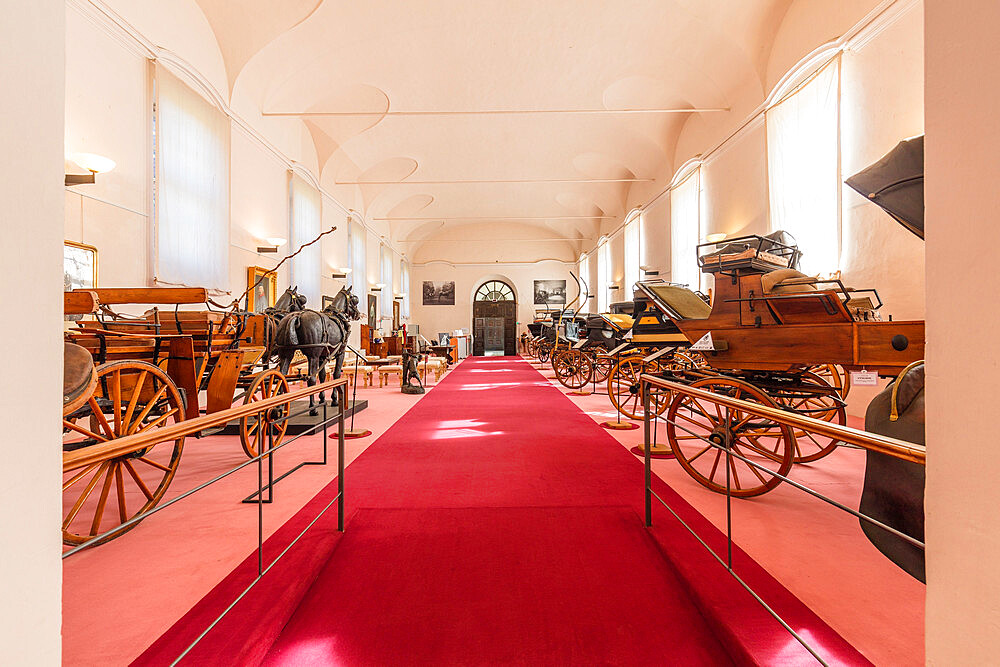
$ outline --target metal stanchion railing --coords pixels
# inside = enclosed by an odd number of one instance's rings
[[[644,431],[646,442],[650,442],[651,431],[659,421],[668,422],[667,417],[650,413],[650,387],[670,392],[675,395],[688,396],[709,402],[724,410],[725,425],[731,424],[731,410],[736,410],[777,424],[851,444],[869,451],[885,454],[914,463],[924,464],[926,451],[923,446],[867,432],[689,386],[644,373],[640,378],[642,400],[644,409]],[[770,615],[774,618],[822,665],[828,664],[818,652],[800,635],[743,579],[733,569],[732,504],[731,472],[733,459],[738,459],[755,470],[759,470],[839,509],[888,532],[921,549],[925,546],[923,542],[789,478],[734,451],[731,429],[725,428],[722,444],[712,440],[675,421],[669,421],[671,425],[721,451],[726,456],[726,524],[727,554],[724,560],[671,506],[652,490],[651,452],[649,446],[644,450],[645,517],[646,527],[652,527],[652,498],[658,500]]]
[[[294,400],[310,396],[331,389],[339,395],[337,415],[327,418],[324,404],[324,420],[304,432],[275,445],[273,431],[268,427],[266,450],[225,472],[174,497],[63,553],[65,559],[127,529],[249,466],[257,464],[257,491],[251,497],[258,506],[257,517],[257,575],[231,603],[216,618],[170,665],[177,665],[226,616],[333,505],[338,503],[337,530],[344,531],[345,465],[344,414],[348,396],[346,378],[341,378],[243,405],[122,438],[64,454],[64,472],[84,467],[103,457],[123,456],[158,443],[189,435],[244,417],[254,415],[265,424],[265,414]],[[326,428],[335,420],[338,428],[337,476],[338,480],[338,492],[280,553],[265,568],[263,556],[263,505],[271,500],[273,484],[289,473],[276,479],[272,476],[266,485],[263,470],[263,459],[268,458],[270,464],[275,452],[291,444],[300,438],[323,429],[324,458],[326,462]],[[291,414],[269,420],[274,423],[289,419]],[[264,498],[264,489],[268,489],[268,500]]]

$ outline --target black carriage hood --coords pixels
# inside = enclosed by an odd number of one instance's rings
[[[847,179],[845,183],[860,194],[876,204],[907,229],[922,239],[924,238],[924,137],[921,135],[901,142],[882,158],[862,171]]]

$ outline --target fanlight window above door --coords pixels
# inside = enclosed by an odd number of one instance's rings
[[[478,287],[474,300],[479,301],[495,302],[504,301],[514,301],[515,297],[512,288],[502,281],[489,281]]]

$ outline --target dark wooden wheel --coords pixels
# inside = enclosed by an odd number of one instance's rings
[[[645,414],[639,378],[642,373],[655,373],[659,366],[654,362],[645,362],[640,354],[621,359],[613,366],[608,376],[607,390],[612,403],[620,413],[632,419],[642,420]],[[650,393],[650,402],[656,415],[662,414],[669,404],[669,394],[655,390]]]
[[[825,378],[810,372],[804,372],[802,376],[802,384],[800,388],[785,390],[772,394],[772,398],[784,408],[802,415],[841,425],[847,425],[846,412],[843,401],[836,392],[837,388],[833,386]],[[793,463],[806,463],[818,460],[832,453],[841,444],[839,440],[797,429],[794,431],[796,444],[793,459]]]
[[[607,379],[615,363],[613,358],[609,356],[599,354],[592,359],[593,371],[591,380],[596,383],[604,383]]]
[[[290,414],[291,404],[285,403],[258,414],[249,415],[240,419],[240,436],[243,449],[250,459],[255,457],[268,448],[268,433],[273,437],[273,447],[279,445],[287,429],[286,417]],[[289,387],[287,380],[277,369],[270,369],[255,376],[244,397],[244,404],[262,400],[288,393]]]
[[[717,493],[726,493],[727,458],[733,497],[749,497],[760,495],[776,487],[782,480],[770,472],[787,476],[792,466],[795,438],[791,428],[735,409],[727,410],[713,401],[677,394],[671,404],[666,416],[668,441],[678,461],[687,473],[702,485]],[[694,382],[691,386],[734,398],[771,407],[778,407],[777,403],[761,390],[743,381],[724,377],[712,377]],[[727,445],[731,452],[748,459],[764,468],[757,468],[735,457],[727,457],[725,451]]]
[[[562,385],[570,389],[579,389],[585,386],[590,379],[593,368],[591,360],[587,355],[579,350],[570,349],[559,352],[553,359],[553,365],[556,377]]]
[[[63,542],[67,545],[79,545],[151,509],[161,500],[177,469],[185,441],[183,436],[128,453],[111,457],[63,473]],[[63,452],[73,451],[111,441],[132,434],[147,432],[184,419],[184,407],[179,389],[163,370],[147,362],[124,360],[103,364],[97,368],[97,386],[87,403],[63,419]],[[132,525],[94,544],[104,543],[134,528],[136,524]]]
[[[538,360],[542,363],[548,363],[552,349],[552,344],[545,341],[539,343],[537,350],[537,356]]]

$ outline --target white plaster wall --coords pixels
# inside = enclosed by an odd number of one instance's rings
[[[60,388],[62,376],[62,226],[65,198],[62,192],[65,43],[65,6],[62,0],[36,0],[32,2],[2,2],[3,19],[0,23],[0,89],[6,92],[0,108],[0,144],[8,158],[0,184],[0,224],[8,251],[2,266],[0,345],[6,352],[0,394],[0,427],[8,436],[0,440],[0,457],[9,473],[0,489],[0,532],[5,538],[0,554],[0,665],[60,665],[61,575],[59,526],[61,513],[60,472]]]
[[[534,319],[533,280],[567,280],[568,300],[572,300],[577,293],[569,271],[577,272],[575,264],[552,261],[544,261],[536,264],[500,264],[456,265],[440,262],[414,265],[411,270],[411,322],[419,325],[421,333],[433,341],[439,332],[453,331],[460,328],[470,332],[472,325],[472,298],[476,288],[488,279],[501,279],[509,281],[517,295],[517,331],[519,336]],[[455,280],[456,286],[456,302],[454,306],[422,305],[422,284],[424,280],[435,281]]]
[[[1000,311],[995,307],[1000,284],[995,250],[1000,244],[1000,228],[995,223],[1000,206],[1000,190],[996,187],[1000,146],[996,115],[1000,95],[995,84],[1000,78],[1000,4],[993,2],[956,3],[948,0],[927,0],[925,21],[926,57],[925,111],[926,115],[925,191],[927,267],[927,480],[925,502],[927,554],[926,654],[928,665],[995,665],[1000,653],[1000,569],[995,565],[1000,548],[1000,526],[997,515],[1000,457],[996,456],[998,355],[994,339],[1000,327]]]

